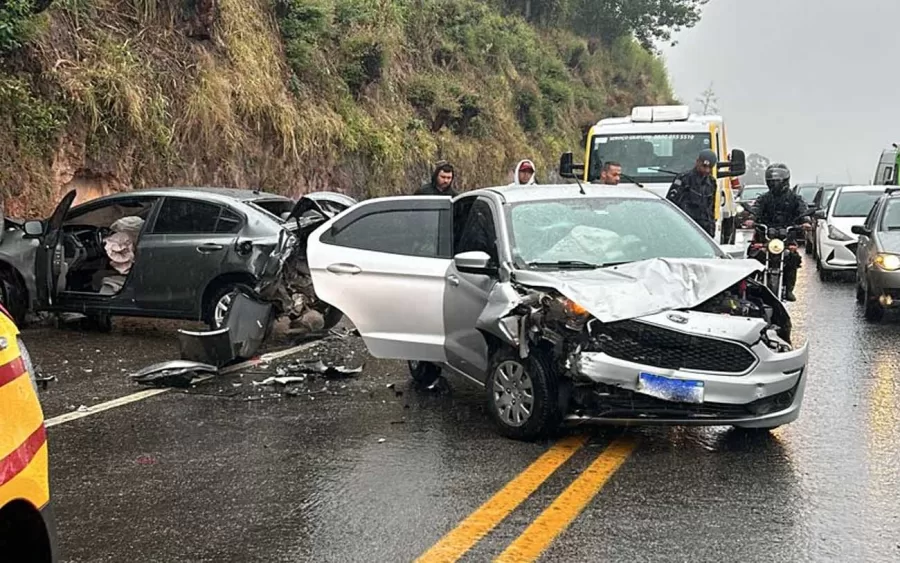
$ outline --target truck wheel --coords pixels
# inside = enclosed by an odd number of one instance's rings
[[[527,359],[521,359],[516,351],[508,348],[502,348],[493,355],[486,388],[489,411],[502,436],[518,440],[528,441],[546,436],[558,428],[561,418],[558,401],[558,390],[555,377],[546,360],[540,352],[535,351]]]

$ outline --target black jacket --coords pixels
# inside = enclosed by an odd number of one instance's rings
[[[443,191],[438,190],[434,182],[430,182],[422,185],[413,195],[444,195],[452,197],[458,195],[452,184],[447,189]]]
[[[700,226],[708,231],[715,228],[714,208],[717,186],[716,182],[712,176],[702,176],[694,168],[691,171],[681,174],[675,178],[666,197],[686,213]]]
[[[784,189],[778,194],[769,191],[757,198],[751,212],[757,223],[763,224],[770,228],[784,228],[794,226],[801,223],[809,214],[808,206],[802,198],[789,189]]]

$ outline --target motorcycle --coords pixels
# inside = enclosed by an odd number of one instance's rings
[[[766,268],[757,274],[757,280],[769,288],[780,301],[784,301],[784,256],[785,250],[796,250],[798,246],[796,234],[803,235],[803,226],[798,226],[775,228],[770,228],[765,225],[757,224],[754,230],[754,234],[747,252],[747,257],[760,261]]]

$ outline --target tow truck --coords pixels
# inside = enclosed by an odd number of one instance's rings
[[[716,241],[721,240],[723,211],[729,211],[732,218],[737,214],[731,180],[744,174],[746,168],[744,152],[737,148],[729,152],[725,124],[721,115],[694,115],[688,106],[670,105],[666,106],[639,106],[633,108],[630,116],[600,119],[588,132],[583,164],[575,164],[573,153],[564,153],[560,158],[559,174],[565,178],[579,178],[586,183],[599,180],[603,161],[615,161],[622,165],[623,184],[631,183],[665,197],[675,177],[693,168],[700,151],[707,149],[715,151],[720,161],[712,172],[719,184],[715,199]]]

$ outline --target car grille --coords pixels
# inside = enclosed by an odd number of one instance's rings
[[[745,347],[736,343],[687,334],[635,321],[624,321],[605,325],[594,326],[591,343],[586,350],[601,352],[618,359],[664,369],[685,369],[720,373],[741,374],[749,370],[756,363],[756,357]]]

